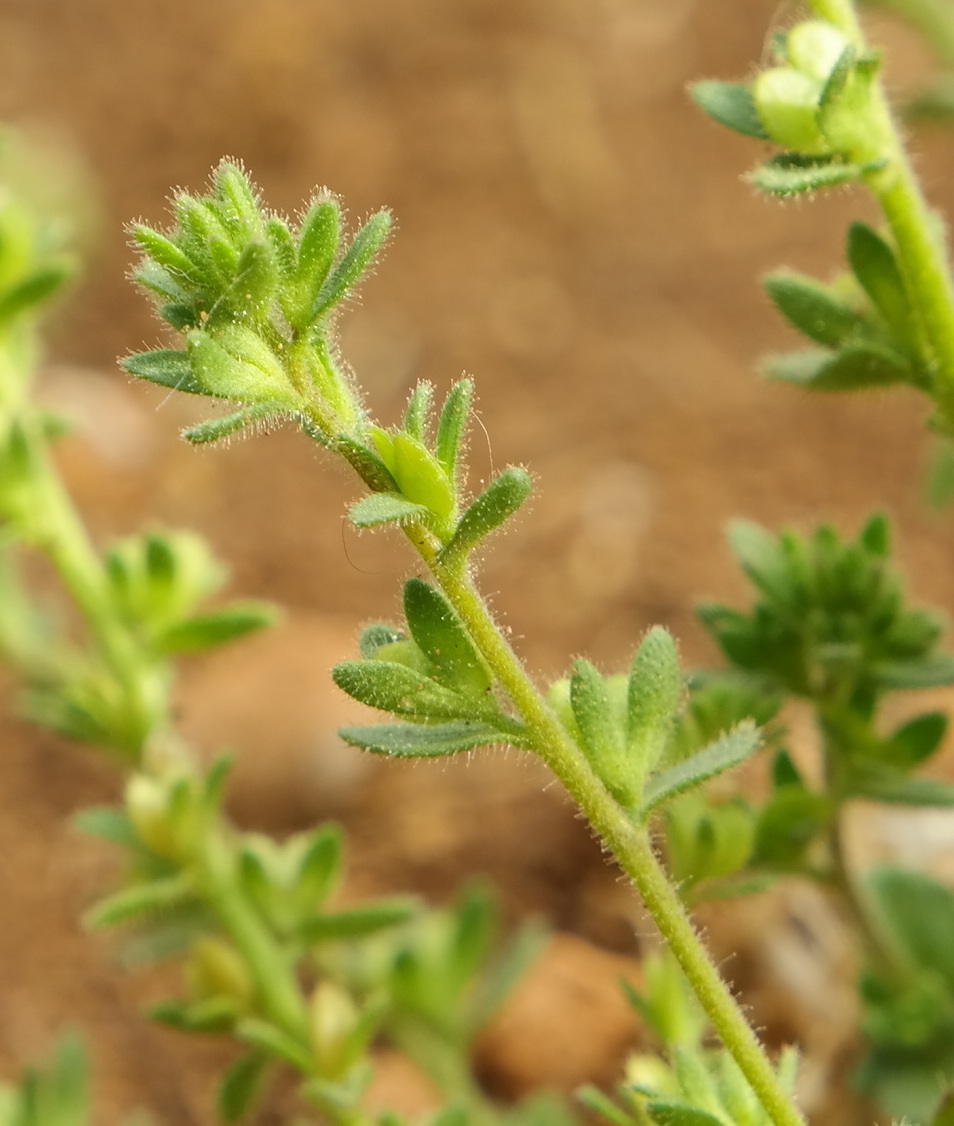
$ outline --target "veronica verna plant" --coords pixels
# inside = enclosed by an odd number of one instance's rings
[[[526,470],[509,466],[475,497],[467,494],[460,454],[471,396],[470,382],[457,383],[437,409],[430,384],[415,387],[401,426],[388,429],[372,421],[334,346],[335,308],[376,254],[390,226],[385,211],[374,216],[349,240],[343,238],[336,200],[319,195],[296,226],[265,210],[240,167],[225,161],[205,196],[178,195],[171,229],[135,228],[144,257],[137,277],[159,300],[159,313],[183,338],[181,347],[128,357],[126,370],[167,387],[229,401],[234,409],[185,433],[192,442],[211,442],[250,425],[288,420],[353,466],[367,491],[350,510],[355,526],[397,525],[429,569],[429,580],[414,578],[404,586],[404,624],[372,626],[361,638],[361,659],[337,666],[334,680],[350,695],[395,717],[398,722],[341,732],[356,747],[394,757],[433,757],[502,742],[539,756],[551,767],[634,882],[717,1033],[770,1122],[795,1124],[802,1116],[707,955],[650,841],[650,821],[664,811],[670,862],[698,882],[701,855],[692,834],[709,821],[687,804],[698,787],[755,752],[759,740],[751,724],[707,731],[703,699],[683,718],[683,680],[670,634],[657,626],[643,639],[627,675],[605,676],[585,659],[545,694],[534,685],[478,594],[473,551],[520,507],[532,486]],[[695,88],[696,101],[717,120],[782,150],[752,175],[757,188],[784,197],[857,181],[871,191],[883,212],[888,230],[853,224],[846,249],[852,275],[834,287],[786,271],[769,279],[769,293],[784,314],[813,341],[812,349],[770,362],[771,375],[820,391],[906,384],[929,396],[940,431],[954,429],[954,290],[935,220],[926,206],[880,84],[880,57],[867,46],[853,6],[845,0],[814,0],[813,15],[775,38],[777,61],[748,84],[704,83]],[[854,909],[872,952],[887,950],[843,867],[836,808],[853,796],[922,801],[927,789],[908,775],[940,743],[940,725],[933,717],[886,740],[875,733],[875,705],[887,689],[948,683],[952,665],[934,653],[939,632],[930,618],[901,608],[885,565],[887,529],[874,520],[851,549],[825,531],[809,546],[790,536],[778,549],[753,530],[737,536],[747,569],[770,600],[752,622],[711,610],[706,619],[731,659],[764,677],[754,688],[807,695],[816,702],[828,740],[827,793],[812,796],[787,756],[776,759],[777,804],[752,837],[756,860],[769,868],[814,833],[826,832],[830,855],[823,874]],[[721,1121],[730,1112],[700,1105],[700,1087],[682,1084],[681,1098],[636,1106],[656,1121]],[[737,817],[720,875],[741,866],[745,827]]]
[[[606,675],[584,659],[552,686],[535,685],[479,594],[474,553],[520,509],[533,484],[525,468],[509,466],[474,496],[468,488],[462,455],[474,388],[463,379],[438,403],[430,383],[415,386],[399,426],[376,423],[336,346],[335,318],[388,237],[390,216],[380,211],[349,236],[336,198],[318,194],[294,223],[266,209],[241,165],[223,160],[205,193],[179,192],[169,228],[134,227],[141,260],[135,274],[176,336],[175,346],[129,356],[124,369],[155,384],[228,404],[184,436],[205,445],[246,430],[289,423],[354,469],[362,490],[349,515],[358,528],[398,528],[428,572],[403,586],[403,622],[365,629],[358,659],[336,666],[333,678],[346,693],[392,717],[380,726],[345,728],[344,739],[369,752],[401,758],[439,757],[503,742],[542,759],[560,779],[639,891],[668,945],[668,957],[647,968],[647,988],[632,999],[660,1040],[668,1059],[635,1060],[619,1099],[588,1091],[588,1105],[622,1126],[793,1126],[804,1121],[793,1099],[794,1055],[771,1062],[691,924],[686,905],[721,886],[737,890],[787,873],[819,881],[840,898],[857,927],[866,953],[867,1089],[915,1121],[943,1123],[942,1087],[922,1080],[954,1070],[954,969],[945,944],[954,896],[933,881],[885,870],[859,882],[843,860],[842,813],[852,799],[951,805],[951,788],[927,783],[913,772],[941,746],[945,718],[930,712],[885,732],[879,708],[890,692],[954,682],[934,616],[907,606],[890,564],[888,525],[877,516],[849,543],[829,529],[777,537],[745,524],[733,533],[734,547],[758,594],[751,614],[712,606],[701,613],[734,670],[696,678],[688,694],[672,637],[660,626],[647,632],[626,672]],[[234,830],[220,810],[225,765],[202,771],[176,735],[167,702],[175,654],[225,641],[266,623],[271,611],[254,604],[207,609],[220,572],[196,540],[157,532],[96,553],[54,473],[46,448],[56,428],[24,394],[35,362],[35,310],[63,278],[62,259],[26,222],[28,252],[11,258],[4,281],[2,509],[10,542],[32,545],[52,557],[88,628],[81,644],[62,632],[49,645],[9,550],[2,556],[5,589],[0,639],[26,677],[33,714],[67,733],[111,747],[132,766],[123,809],[87,814],[85,825],[125,848],[131,861],[128,885],[93,911],[94,924],[162,914],[175,924],[163,940],[189,952],[189,995],[160,1014],[184,1028],[225,1030],[246,1052],[222,1083],[223,1117],[240,1118],[276,1060],[298,1072],[304,1099],[329,1122],[361,1126],[366,1050],[392,1013],[394,1036],[420,1044],[458,1097],[439,1124],[493,1121],[458,1066],[478,1017],[436,1013],[427,985],[436,976],[462,995],[480,920],[437,925],[446,945],[404,946],[380,990],[318,944],[359,934],[380,939],[409,919],[409,904],[385,902],[348,914],[323,905],[339,866],[335,832],[320,829],[280,846]],[[769,375],[821,392],[906,384],[928,399],[938,433],[954,437],[954,293],[938,222],[923,198],[881,85],[879,63],[848,0],[812,0],[811,14],[774,38],[775,60],[749,83],[701,82],[693,95],[721,123],[779,149],[751,177],[759,189],[783,197],[855,182],[871,192],[883,212],[884,229],[853,223],[846,243],[850,274],[829,285],[787,270],[768,279],[769,295],[812,346],[768,362]],[[808,785],[771,722],[790,695],[810,701],[823,737],[823,785]],[[762,808],[720,799],[713,781],[757,751],[762,740],[751,716],[767,726],[765,742],[774,746],[773,792]],[[726,1050],[708,1047],[710,1026]]]

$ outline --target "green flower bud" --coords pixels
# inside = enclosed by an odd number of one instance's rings
[[[823,84],[792,67],[777,67],[760,72],[753,85],[753,96],[758,113],[767,133],[774,142],[797,152],[812,155],[828,152],[828,146],[820,131],[818,121],[819,101]]]
[[[235,948],[221,938],[205,937],[197,940],[192,949],[192,954],[185,971],[189,988],[194,1000],[227,999],[234,1007],[236,1014],[246,1013],[251,1010],[254,998],[254,987],[246,965]]]
[[[311,995],[308,1014],[312,1045],[319,1073],[323,1078],[330,1079],[341,1078],[352,1062],[354,1039],[353,1035],[360,1020],[360,1014],[351,996],[334,982],[326,980],[319,983]]]
[[[786,55],[791,66],[815,82],[824,85],[844,51],[850,45],[846,36],[832,24],[819,20],[808,20],[797,25],[789,31],[786,41]]]
[[[168,796],[166,786],[157,779],[144,774],[134,774],[128,781],[125,791],[125,804],[130,819],[140,839],[157,855],[171,857],[177,853],[176,834],[168,808]]]

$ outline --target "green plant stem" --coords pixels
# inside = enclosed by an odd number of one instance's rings
[[[954,429],[954,287],[938,222],[925,199],[880,82],[873,87],[866,133],[877,140],[874,152],[861,154],[862,163],[874,159],[884,161],[884,167],[866,175],[866,182],[877,200],[893,235],[912,306],[916,310],[927,338],[930,362],[934,372],[933,396],[948,427]],[[869,49],[853,3],[849,0],[812,0],[815,11],[839,27],[862,52]]]
[[[158,706],[158,694],[150,691],[149,674],[142,664],[140,649],[124,624],[116,618],[108,590],[108,580],[101,559],[93,547],[83,523],[53,464],[40,413],[26,394],[35,357],[31,329],[23,327],[0,342],[0,411],[7,426],[17,428],[22,440],[22,454],[29,471],[30,512],[25,516],[15,512],[7,514],[18,535],[49,557],[95,639],[102,658],[129,702],[136,729],[127,749],[138,757],[147,734],[169,724],[168,712]]]
[[[307,1015],[300,987],[290,963],[239,887],[235,856],[221,825],[214,824],[207,829],[199,849],[198,864],[203,895],[240,952],[250,973],[265,1014],[275,1024],[297,1040],[309,1042]]]
[[[804,1126],[804,1120],[779,1082],[775,1070],[733,994],[720,975],[653,850],[646,827],[634,824],[601,782],[538,691],[497,626],[462,562],[443,563],[430,535],[417,525],[404,529],[426,561],[475,642],[526,723],[538,753],[558,777],[633,882],[726,1047],[739,1066],[776,1126]]]

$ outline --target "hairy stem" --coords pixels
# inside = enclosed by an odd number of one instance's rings
[[[929,354],[926,358],[933,367],[933,396],[947,425],[954,429],[954,288],[939,220],[929,207],[921,189],[881,84],[876,83],[872,92],[868,129],[869,135],[877,139],[877,153],[865,153],[863,159],[870,160],[872,156],[885,162],[882,168],[866,175],[867,184],[877,200],[893,235],[911,301],[927,338]],[[816,12],[838,26],[861,51],[869,50],[853,3],[849,0],[812,0]]]
[[[495,623],[463,564],[444,565],[434,551],[422,550],[420,534],[412,536],[444,592],[527,725],[538,753],[561,781],[634,884],[694,990],[720,1038],[741,1069],[776,1126],[804,1126],[804,1120],[781,1085],[773,1067],[735,997],[719,973],[652,848],[646,827],[634,824],[598,778],[533,683]]]

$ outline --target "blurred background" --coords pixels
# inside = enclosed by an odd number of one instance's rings
[[[759,380],[757,357],[795,342],[760,292],[757,277],[780,264],[823,275],[841,268],[846,222],[873,216],[869,202],[852,190],[784,206],[761,198],[739,177],[759,159],[758,144],[718,129],[689,104],[686,83],[701,77],[745,78],[765,54],[768,25],[795,12],[770,0],[206,0],[0,0],[0,120],[39,131],[87,164],[93,199],[85,271],[49,341],[43,391],[77,423],[61,462],[78,502],[100,541],[150,524],[200,530],[232,566],[234,593],[276,600],[288,614],[276,631],[183,671],[182,726],[204,748],[238,755],[232,806],[241,823],[284,834],[330,815],[351,830],[351,894],[408,889],[443,902],[470,876],[485,875],[498,885],[509,919],[536,912],[573,940],[615,981],[619,957],[635,957],[647,929],[632,898],[555,786],[514,754],[424,767],[371,762],[338,744],[333,731],[355,713],[327,679],[329,663],[351,655],[362,624],[395,616],[411,561],[398,536],[356,534],[341,519],[355,485],[297,432],[276,432],[220,449],[191,450],[176,435],[197,418],[192,403],[128,381],[114,359],[164,338],[126,276],[132,260],[123,225],[136,218],[162,226],[171,189],[200,187],[222,154],[242,158],[274,208],[293,214],[320,184],[340,193],[356,222],[383,204],[395,210],[397,231],[379,269],[342,321],[342,347],[380,420],[393,423],[418,377],[445,389],[465,371],[477,380],[480,422],[470,441],[474,479],[512,462],[529,466],[538,481],[533,503],[483,564],[483,584],[533,670],[552,679],[584,652],[605,668],[624,665],[647,626],[660,621],[677,634],[689,665],[716,661],[691,611],[698,598],[742,599],[722,533],[731,516],[806,528],[827,519],[849,533],[877,506],[896,520],[900,557],[921,602],[954,606],[954,525],[927,512],[920,499],[928,443],[921,404],[903,394],[816,399]],[[111,860],[68,828],[71,811],[115,794],[116,775],[91,755],[17,722],[6,708],[0,766],[0,1067],[43,1052],[63,1022],[91,1030],[104,1108],[144,1105],[169,1123],[209,1120],[208,1049],[142,1025],[137,1012],[156,980],[115,973],[115,949],[81,935],[77,917],[109,878]],[[811,947],[833,977],[797,978],[798,942],[784,931],[799,908],[789,900],[752,901],[742,922],[723,908],[706,916],[718,952],[740,951],[730,970],[775,1040],[799,1034],[830,1011],[840,964],[837,924],[817,908]],[[889,47],[889,81],[901,90],[932,64],[917,40],[884,19],[873,19],[872,39]],[[926,128],[912,139],[933,202],[951,210],[951,134]],[[511,1094],[530,1080],[498,1060],[487,1066]],[[594,1077],[612,1079],[620,1045],[608,1044]],[[826,1068],[844,1047],[831,1030]]]

